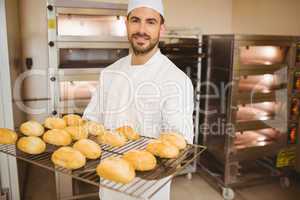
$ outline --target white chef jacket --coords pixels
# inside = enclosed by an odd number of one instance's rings
[[[119,60],[106,68],[101,72],[98,86],[92,97],[92,98],[84,113],[83,118],[101,123],[108,129],[112,130],[118,127],[126,125],[132,126],[136,130],[143,136],[158,138],[161,131],[175,131],[181,133],[189,143],[193,143],[193,124],[192,115],[194,107],[193,98],[193,87],[191,81],[187,75],[178,68],[165,56],[159,50],[143,65],[131,65],[132,56],[131,54]],[[105,196],[112,200],[123,200],[125,196],[117,195],[114,191],[105,195],[105,189],[101,191],[103,200],[106,200]],[[165,200],[169,200],[170,184],[168,184],[161,192],[165,194],[158,195],[157,199]]]

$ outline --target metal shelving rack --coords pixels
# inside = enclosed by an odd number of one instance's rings
[[[197,144],[199,139],[199,129],[200,107],[200,97],[201,75],[201,62],[203,57],[202,50],[202,37],[201,30],[197,28],[193,29],[188,29],[184,28],[180,29],[170,28],[170,30],[165,34],[161,40],[160,44],[160,48],[163,54],[165,54],[172,62],[189,76],[191,80],[194,87],[194,111],[193,116],[195,137],[194,138],[194,143]],[[187,178],[190,179],[192,178],[192,173],[197,172],[197,160],[195,162],[182,172],[182,174],[187,174]]]

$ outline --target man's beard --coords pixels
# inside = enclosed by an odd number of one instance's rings
[[[129,40],[131,44],[131,46],[135,55],[141,55],[146,54],[153,50],[157,45],[159,42],[159,37],[157,37],[153,39],[148,35],[147,34],[135,33],[136,34],[132,34]],[[150,41],[149,45],[145,47],[144,48],[134,44],[132,37],[143,37],[145,39]]]

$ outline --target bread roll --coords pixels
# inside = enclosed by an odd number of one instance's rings
[[[158,140],[154,140],[148,144],[146,148],[146,150],[153,154],[154,155],[163,158],[176,158],[179,154],[179,149],[176,147],[167,142],[165,142]]]
[[[138,140],[140,137],[140,135],[136,132],[135,131],[132,127],[128,126],[122,126],[124,127],[117,128],[116,131],[121,133],[125,135],[125,137],[129,140]]]
[[[100,157],[101,155],[101,149],[99,145],[95,142],[91,140],[87,139],[82,139],[78,141],[73,145],[73,148],[81,152],[86,158],[91,159],[96,159]]]
[[[104,134],[97,137],[97,141],[101,144],[106,144],[115,147],[119,147],[125,145],[127,141],[126,137],[122,134],[118,132],[105,132]]]
[[[17,145],[18,149],[24,152],[29,154],[33,154],[34,155],[43,153],[46,149],[46,145],[44,141],[38,137],[34,136],[30,136],[28,137],[23,137],[18,141]]]
[[[143,150],[132,150],[124,154],[122,158],[129,162],[134,168],[135,170],[140,171],[147,171],[152,170],[156,167],[156,163],[157,163],[156,159],[152,154],[147,151]]]
[[[104,126],[103,125],[92,121],[89,121],[85,123],[84,126],[88,131],[89,134],[96,136],[98,136],[102,134],[106,131]]]
[[[71,127],[67,127],[63,130],[66,130],[71,136],[73,140],[77,140],[84,139],[88,138],[88,132],[86,128],[82,126],[69,126]]]
[[[98,175],[103,178],[116,182],[126,184],[132,181],[135,177],[135,173],[134,169],[130,163],[125,160],[121,158],[114,157],[110,157],[100,162],[96,169]]]
[[[18,134],[13,131],[9,129],[4,128],[0,128],[0,144],[15,144],[17,140],[18,136],[16,135]]]
[[[72,138],[70,134],[66,131],[62,129],[54,129],[46,132],[43,136],[43,140],[48,143],[53,145],[60,146],[66,146],[71,144],[72,140]]]
[[[84,121],[79,115],[71,114],[67,115],[66,114],[63,118],[65,121],[68,127],[69,126],[79,126],[83,125]]]
[[[161,133],[159,140],[164,141],[168,142],[179,149],[180,150],[184,149],[185,147],[186,149],[187,144],[185,138],[181,135],[177,133],[171,132],[165,132]]]
[[[67,169],[78,169],[82,167],[86,164],[86,159],[84,155],[79,151],[71,147],[61,147],[53,153],[51,159],[54,164],[58,166],[63,167]]]
[[[27,136],[39,136],[43,135],[44,131],[45,131],[43,126],[39,123],[35,121],[29,121],[27,122],[26,122],[22,124],[21,123],[20,129],[21,133],[22,133]]]
[[[44,126],[49,129],[64,129],[66,127],[66,123],[63,119],[54,117],[49,117],[48,119],[47,117],[44,123]]]

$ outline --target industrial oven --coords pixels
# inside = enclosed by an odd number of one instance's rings
[[[48,1],[48,34],[49,60],[50,74],[49,72],[50,87],[51,115],[60,115],[70,113],[82,113],[89,101],[98,81],[101,70],[114,62],[129,53],[129,45],[127,41],[124,20],[126,13],[126,5],[122,4],[108,4],[93,2],[93,5],[89,5],[81,1],[77,1],[77,4],[71,4],[66,1]]]
[[[225,197],[229,199],[232,190],[226,190],[228,188],[241,185],[257,179],[262,180],[268,172],[269,164],[275,166],[274,162],[271,158],[275,157],[279,150],[287,145],[291,138],[288,130],[293,123],[290,116],[291,104],[291,86],[290,73],[295,67],[295,45],[293,37],[277,36],[223,35],[208,35],[203,37],[203,51],[206,57],[202,62],[201,108],[200,127],[200,142],[208,147],[208,153],[200,163],[202,169],[206,171],[224,187]]]

